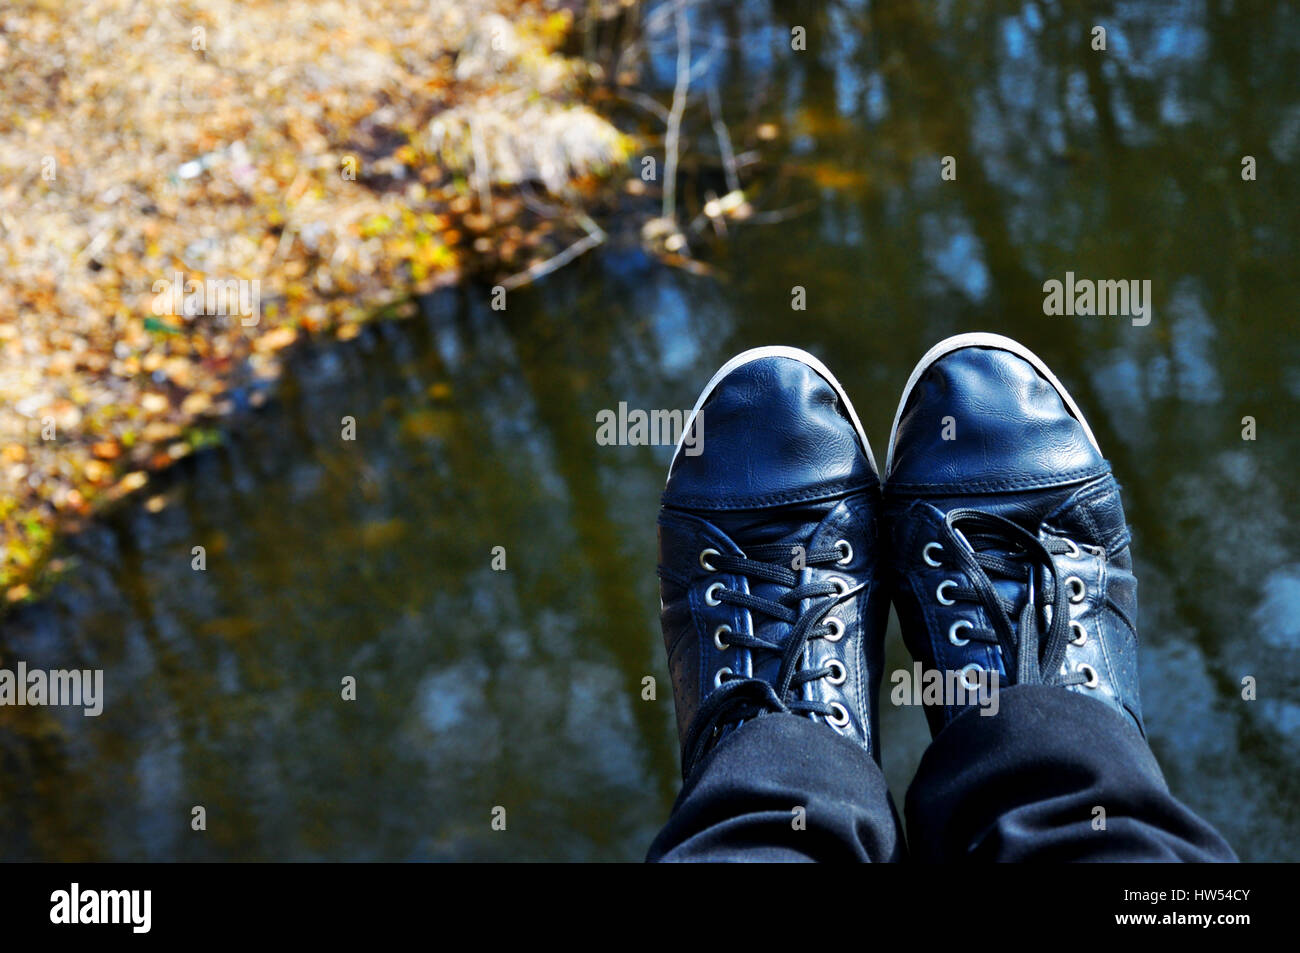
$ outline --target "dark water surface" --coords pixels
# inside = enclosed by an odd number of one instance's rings
[[[697,250],[715,269],[705,277],[652,262],[623,236],[493,312],[481,287],[427,300],[418,318],[374,326],[353,342],[305,350],[269,408],[240,418],[224,444],[185,463],[161,484],[162,509],[132,503],[64,545],[74,568],[47,599],[11,615],[0,629],[0,666],[104,668],[108,702],[98,719],[59,709],[0,708],[0,857],[7,859],[638,859],[667,813],[678,782],[672,703],[657,621],[654,519],[670,448],[597,446],[596,414],[604,408],[689,408],[715,367],[741,348],[774,342],[806,347],[827,361],[849,390],[881,460],[899,391],[918,356],[942,336],[971,329],[1004,332],[1035,348],[1075,394],[1123,484],[1140,579],[1143,701],[1153,746],[1175,793],[1220,827],[1245,859],[1300,859],[1300,497],[1295,490],[1300,402],[1298,203],[1300,13],[1280,3],[1105,3],[1097,16],[1060,3],[927,4],[879,11],[858,3],[725,5],[693,20],[700,55],[719,40],[696,89],[717,79],[738,152],[757,148],[764,162],[752,199],[761,212],[798,205],[803,212],[779,223],[745,225]],[[1150,279],[1155,310],[1146,328],[1117,317],[1045,317],[1042,283],[1069,270],[1081,277]],[[882,707],[885,769],[900,799],[928,737],[919,711]],[[670,84],[671,33],[652,43],[660,89]],[[891,619],[889,668],[909,664]],[[1108,26],[1108,52],[1088,48],[1094,22]],[[691,149],[706,154],[714,145],[697,117]],[[807,28],[807,52],[788,51],[794,25]],[[192,806],[206,806],[207,832],[190,831]],[[939,180],[943,155],[957,157],[957,181]],[[807,312],[790,311],[792,286],[807,289]],[[340,441],[341,417],[356,417],[357,441]],[[1242,156],[1256,157],[1258,181],[1241,181]],[[1242,677],[1258,679],[1258,700],[1241,700]],[[357,701],[339,699],[345,675],[357,679]],[[641,700],[644,676],[658,679],[658,700]],[[196,545],[207,548],[207,571],[190,569]],[[775,142],[758,141],[759,122],[780,127]],[[507,808],[507,830],[489,827],[496,805]],[[1245,415],[1257,419],[1258,439],[1241,439]],[[495,546],[506,547],[506,571],[490,568]]]

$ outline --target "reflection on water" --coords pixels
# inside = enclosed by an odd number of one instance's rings
[[[106,669],[107,709],[97,720],[57,709],[0,708],[0,858],[638,859],[669,808],[678,781],[671,698],[657,625],[653,522],[669,449],[597,445],[596,412],[607,407],[687,407],[715,367],[738,349],[769,342],[802,345],[826,359],[849,388],[880,453],[899,389],[918,355],[941,336],[974,328],[1011,334],[1039,352],[1077,396],[1124,486],[1141,579],[1144,707],[1153,744],[1175,792],[1219,826],[1246,859],[1300,858],[1300,553],[1294,473],[1300,366],[1293,305],[1300,296],[1295,228],[1300,113],[1289,71],[1300,37],[1296,11],[1262,4],[1116,4],[1106,16],[1109,52],[1090,51],[1091,18],[1068,3],[925,4],[886,11],[836,3],[723,5],[693,20],[701,50],[718,40],[704,83],[719,80],[738,149],[759,148],[767,163],[754,200],[763,209],[810,205],[780,224],[744,226],[708,254],[717,274],[706,278],[654,264],[623,239],[492,311],[481,288],[427,300],[418,319],[372,327],[356,341],[302,353],[273,406],[240,420],[225,444],[184,464],[162,487],[163,509],[132,505],[66,544],[75,568],[46,601],[11,616],[0,631],[0,665]],[[1065,275],[1152,280],[1155,319],[1144,329],[1120,318],[1043,317],[1042,282]],[[885,769],[900,797],[927,739],[920,713],[884,707]],[[791,26],[807,28],[807,52],[788,52]],[[791,286],[807,288],[809,310],[790,312]],[[1258,181],[1240,180],[1241,156],[1257,157]],[[207,832],[190,831],[191,807],[207,808]],[[1239,699],[1244,675],[1258,678],[1258,701]],[[760,144],[757,123],[777,122],[781,138]],[[939,180],[943,155],[957,158],[957,181]],[[908,663],[891,627],[889,666]],[[1258,419],[1258,440],[1240,439],[1244,415]],[[342,417],[356,417],[356,441],[340,441]],[[357,701],[340,700],[341,679],[356,677]],[[656,700],[641,699],[644,676],[659,680]],[[489,826],[496,805],[508,810],[504,833]],[[191,570],[192,547],[202,545],[208,570]],[[506,570],[491,569],[495,546],[505,546]],[[665,41],[657,81],[670,82]]]

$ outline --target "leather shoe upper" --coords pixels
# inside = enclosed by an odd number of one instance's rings
[[[1136,580],[1132,570],[1130,538],[1116,482],[1076,407],[1039,360],[1014,342],[991,334],[951,338],[923,360],[902,402],[891,442],[883,520],[891,553],[890,586],[907,646],[923,667],[959,673],[973,681],[984,672],[996,672],[1000,686],[1021,683],[1057,684],[1111,706],[1143,731],[1138,689]],[[969,705],[946,703],[926,710],[934,734]]]
[[[812,718],[875,751],[874,723],[887,595],[876,582],[876,524],[880,483],[851,409],[838,386],[810,356],[784,348],[781,357],[761,349],[728,362],[732,369],[706,389],[700,409],[702,452],[693,457],[679,451],[671,467],[658,522],[662,628],[672,677],[685,776],[726,731],[765,712],[786,711]]]

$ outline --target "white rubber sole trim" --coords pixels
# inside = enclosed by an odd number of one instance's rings
[[[724,377],[745,364],[768,357],[783,357],[801,362],[814,370],[831,384],[847,412],[874,472],[879,473],[872,449],[853,406],[839,381],[816,357],[801,349],[787,346],[765,346],[744,351],[727,361],[714,375],[701,392],[687,420],[677,443],[669,469],[670,474],[687,435],[691,429],[700,410],[715,388]]]
[[[901,417],[913,388],[926,370],[941,357],[958,350],[971,347],[980,347],[1004,350],[1014,354],[1029,362],[1057,391],[1069,411],[1080,423],[1089,441],[1097,452],[1101,453],[1096,439],[1086,419],[1066,389],[1040,358],[1019,342],[999,334],[984,332],[972,332],[952,336],[940,342],[927,351],[914,368],[903,390],[891,428],[889,439],[884,479],[887,483],[892,469],[897,432]]]

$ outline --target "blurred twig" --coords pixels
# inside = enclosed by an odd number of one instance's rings
[[[504,279],[500,284],[507,290],[513,290],[533,282],[562,267],[591,249],[603,243],[607,237],[605,232],[586,214],[579,214],[578,221],[587,232],[584,237],[575,242],[560,253],[521,272]]]
[[[616,94],[621,98],[630,103],[641,107],[665,123],[669,122],[669,111],[660,103],[648,94],[635,90],[621,90]]]
[[[707,91],[712,125],[717,139],[726,177],[729,192],[739,192],[741,188],[737,172],[736,161],[729,134],[722,117],[718,91],[716,84],[711,84]]]
[[[689,89],[690,75],[690,33],[684,0],[674,0],[674,13],[678,48],[676,78],[671,109],[669,115],[665,146],[666,151],[662,211],[662,218],[675,221],[676,180],[681,121]]]

